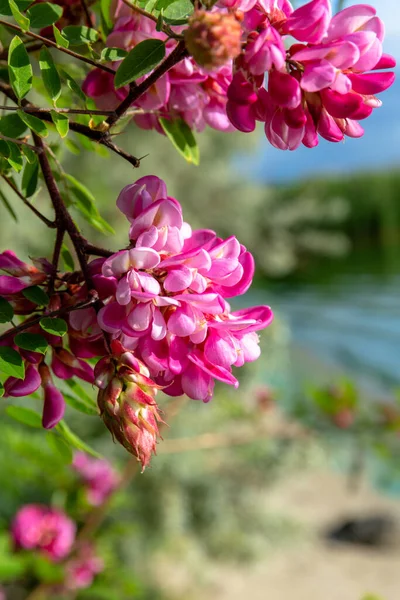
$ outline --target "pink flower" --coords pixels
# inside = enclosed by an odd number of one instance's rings
[[[282,33],[289,34],[298,40],[311,44],[315,44],[321,42],[326,34],[331,18],[331,9],[330,0],[313,0],[294,11],[285,22],[282,28]]]
[[[74,456],[72,465],[75,470],[80,476],[85,484],[86,488],[86,495],[89,503],[94,506],[98,506],[104,502],[114,490],[119,481],[119,477],[109,462],[105,460],[93,458],[82,452],[77,452]]]
[[[270,25],[269,21],[267,21],[263,30],[259,33],[254,31],[249,34],[244,55],[244,63],[251,74],[256,75],[261,75],[269,71],[274,67],[278,70],[281,70],[285,64],[286,53],[282,37],[275,28]]]
[[[89,544],[81,546],[76,556],[67,562],[66,567],[66,587],[70,590],[74,590],[85,589],[91,585],[96,575],[102,572],[104,568],[104,561],[96,555],[93,547]]]
[[[45,506],[34,504],[30,504],[21,508],[16,515],[12,524],[11,532],[16,549],[37,550],[41,552],[54,562],[64,559],[69,553],[74,542],[76,527],[72,520],[67,517],[63,512]]]

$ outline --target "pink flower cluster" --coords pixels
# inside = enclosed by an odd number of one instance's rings
[[[260,352],[257,332],[272,322],[272,311],[266,305],[232,312],[226,299],[245,293],[251,284],[254,272],[254,262],[250,253],[233,236],[223,241],[211,230],[193,230],[183,220],[181,207],[177,200],[168,196],[165,183],[155,176],[147,176],[123,189],[116,204],[130,222],[130,248],[116,253],[102,261],[101,273],[96,279],[99,293],[105,305],[98,314],[98,324],[126,349],[134,350],[135,356],[147,366],[151,377],[170,395],[187,394],[190,398],[208,401],[213,396],[214,381],[218,380],[237,387],[238,383],[232,372],[232,367],[239,367],[258,358]]]
[[[118,484],[119,480],[119,476],[108,461],[90,457],[85,453],[81,452],[77,452],[74,456],[72,465],[74,470],[78,473],[84,484],[87,500],[92,506],[97,506],[102,504],[112,493]]]
[[[230,131],[234,129],[226,115],[227,90],[232,78],[232,67],[226,64],[216,71],[210,72],[203,70],[190,58],[186,58],[161,77],[133,105],[141,110],[134,117],[135,124],[144,129],[156,128],[162,134],[162,129],[159,122],[159,117],[182,118],[193,128],[200,131],[207,125],[221,131]],[[112,32],[107,39],[107,46],[130,50],[143,40],[158,38],[166,41],[166,55],[170,53],[176,44],[172,39],[168,40],[165,34],[156,30],[156,24],[147,18],[135,13],[124,4],[118,7],[115,15],[116,21]],[[114,90],[113,75],[98,69],[96,69],[88,74],[83,86],[83,91],[95,100],[97,105],[103,109],[113,109],[124,99],[128,92],[127,87]],[[135,82],[140,83],[145,77],[141,77]]]
[[[76,528],[74,522],[61,511],[37,504],[29,504],[21,508],[17,513],[12,524],[11,532],[16,549],[37,550],[41,552],[51,560],[55,562],[59,561],[65,558],[70,552],[75,539],[75,534]]]
[[[41,353],[19,348],[14,344],[15,332],[11,329],[9,336],[4,337],[0,345],[9,346],[17,350],[23,359],[24,369],[23,379],[11,376],[4,383],[5,397],[22,397],[32,394],[42,386],[44,402],[43,413],[43,426],[48,429],[52,428],[62,419],[65,409],[65,402],[62,394],[54,384],[51,373],[62,380],[77,377],[92,384],[94,380],[92,367],[78,356],[86,358],[105,352],[104,345],[100,339],[101,331],[95,331],[95,343],[85,345],[85,339],[81,343],[77,338],[77,333],[73,329],[68,350],[62,337],[47,333],[37,323],[23,331],[32,334],[39,334],[45,338],[52,350],[52,356],[49,369]],[[46,287],[53,267],[44,259],[36,260],[37,266],[29,265],[18,259],[12,251],[7,250],[0,254],[0,270],[8,274],[0,276],[0,295],[12,305],[15,315],[29,315],[37,310],[37,305],[23,295],[24,291],[35,286]],[[69,284],[66,278],[62,285],[67,287],[64,294],[55,293],[50,299],[49,305],[43,314],[69,306],[87,296],[86,288],[79,283]]]
[[[193,128],[200,130],[207,124],[219,130],[228,131],[234,127],[243,132],[254,131],[257,120],[264,123],[266,137],[275,148],[294,150],[302,144],[310,148],[318,145],[319,135],[330,142],[339,142],[346,136],[357,138],[365,133],[359,122],[369,116],[382,103],[375,96],[391,86],[394,80],[394,73],[386,70],[395,66],[394,58],[383,53],[384,26],[372,6],[361,4],[349,7],[332,16],[331,0],[314,0],[294,10],[289,0],[220,0],[212,10],[230,16],[230,10],[241,16],[242,34],[242,51],[233,63],[229,60],[217,69],[206,71],[195,64],[192,58],[186,58],[158,80],[134,105],[144,112],[134,117],[136,123],[143,128],[155,128],[162,133],[158,117],[182,118]],[[151,20],[132,11],[123,3],[117,2],[115,6],[115,26],[107,41],[108,45],[130,49],[144,39],[153,38],[167,39],[164,33],[158,32]],[[112,75],[97,70],[89,73],[83,88],[103,108],[112,108],[126,96],[127,89],[114,90]],[[175,43],[171,39],[165,42],[168,54]],[[193,27],[198,26],[197,20],[193,18]]]
[[[237,129],[246,132],[254,130],[257,121],[265,122],[265,134],[272,145],[280,149],[294,150],[301,144],[311,148],[318,144],[318,135],[331,142],[340,142],[345,136],[360,137],[365,133],[359,122],[369,116],[382,103],[374,95],[390,87],[394,80],[394,73],[383,70],[395,66],[395,59],[383,53],[384,26],[373,7],[363,4],[346,8],[332,17],[330,0],[314,0],[294,11],[287,0],[262,0],[246,3],[244,25],[247,30],[246,50],[235,62],[235,73],[228,92],[228,116]],[[287,50],[283,44],[287,35],[296,40]],[[264,73],[268,73],[268,83],[264,86]]]

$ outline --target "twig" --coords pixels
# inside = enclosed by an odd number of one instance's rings
[[[91,65],[92,66],[103,70],[114,75],[116,71],[112,68],[99,62],[83,56],[67,48],[61,47],[55,42],[38,34],[34,33],[30,31],[25,31],[20,27],[13,23],[0,19],[0,25],[7,27],[33,38],[41,41],[44,45],[53,47],[61,52],[68,54],[76,59]]]
[[[91,16],[85,0],[80,0],[85,16],[86,23],[89,28],[93,28],[93,24]]]
[[[50,228],[56,228],[56,223],[50,220],[37,210],[35,206],[28,201],[18,189],[12,181],[6,175],[2,175],[3,180],[9,185],[14,192],[32,212],[45,224]]]
[[[49,279],[48,286],[48,295],[51,296],[54,290],[54,285],[57,274],[60,255],[65,232],[66,231],[62,228],[57,229],[57,233],[54,248],[52,262],[52,272]]]
[[[105,132],[94,130],[83,124],[72,121],[70,121],[69,126],[70,130],[85,136],[85,137],[106,147],[126,160],[136,168],[140,166],[140,160],[114,144],[110,135],[107,131]],[[10,85],[0,81],[0,92],[4,93],[9,98],[17,105],[18,101]],[[52,119],[50,111],[32,111],[32,114],[45,121],[52,123]],[[37,108],[25,99],[21,100],[21,106],[24,108]]]
[[[10,336],[30,328],[39,323],[43,317],[55,317],[62,316],[71,312],[85,308],[94,305],[98,298],[98,294],[93,294],[91,298],[75,305],[60,308],[60,309],[39,315],[33,318],[30,318],[18,325],[0,335],[0,341],[4,340]]]
[[[0,139],[4,139],[3,140],[12,142],[18,145],[23,145],[28,147],[32,150],[38,154],[41,150],[35,146],[32,145],[25,141],[20,139],[16,139],[0,134]],[[10,107],[0,107],[0,108],[4,109],[8,109]],[[12,107],[10,108],[14,109],[18,110],[18,108],[17,107]]]
[[[150,88],[155,82],[171,68],[182,60],[187,54],[187,53],[184,41],[180,41],[169,55],[143,82],[138,85],[130,85],[130,89],[126,97],[115,110],[113,115],[109,116],[106,122],[110,127],[116,123],[121,118],[134,102]]]
[[[84,245],[85,252],[89,255],[104,257],[108,257],[112,255],[113,253],[112,251],[102,248],[96,246],[86,242]]]
[[[96,110],[82,109],[60,108],[52,108],[51,111],[56,113],[67,114],[85,115],[92,116],[90,115],[101,116],[109,116],[114,114],[114,110]],[[49,113],[50,109],[46,108],[31,106],[20,107],[10,106],[0,106],[0,110],[10,111],[14,111],[21,110],[27,113]]]

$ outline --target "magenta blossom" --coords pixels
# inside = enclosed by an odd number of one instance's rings
[[[97,556],[93,547],[89,544],[85,544],[79,548],[77,555],[70,559],[66,565],[66,578],[65,587],[69,590],[75,590],[84,589],[90,587],[96,575],[102,572],[104,568],[104,563],[102,559]]]
[[[74,456],[72,466],[82,479],[85,485],[87,501],[93,506],[97,506],[103,503],[109,496],[113,492],[119,481],[119,477],[109,462],[105,460],[90,457],[86,454],[82,452],[77,452]]]
[[[126,349],[133,350],[138,358],[148,367],[150,376],[170,395],[186,393],[189,397],[206,401],[211,400],[215,379],[237,387],[238,383],[231,369],[259,357],[258,332],[272,322],[272,310],[265,306],[232,312],[226,299],[246,293],[251,283],[254,272],[254,261],[250,253],[233,236],[223,241],[211,230],[194,231],[183,221],[181,205],[176,200],[168,196],[165,184],[155,176],[142,178],[122,191],[116,203],[130,221],[130,240],[134,247],[117,252],[102,262],[102,276],[113,284],[109,286],[111,292],[98,314],[98,325]]]
[[[64,559],[69,553],[74,542],[76,527],[72,520],[67,517],[63,512],[42,505],[30,504],[21,508],[16,515],[12,524],[11,532],[16,549],[37,550],[41,552],[54,562]]]

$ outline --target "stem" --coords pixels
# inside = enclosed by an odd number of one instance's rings
[[[0,134],[0,139],[4,139],[3,140],[12,142],[18,145],[23,145],[28,147],[34,151],[38,153],[40,152],[40,149],[35,146],[34,146],[23,140],[16,139]],[[10,107],[14,110],[18,110],[18,108],[16,107]],[[0,107],[0,108],[4,109],[8,109],[8,107]]]
[[[30,31],[23,31],[21,27],[13,23],[0,19],[0,25],[7,27],[33,38],[41,41],[44,45],[53,47],[61,52],[68,54],[76,59],[108,72],[108,73],[115,74],[115,70],[99,62],[83,56],[67,48],[61,47],[57,43],[38,34],[36,34]]]
[[[169,55],[144,81],[138,85],[130,85],[130,89],[126,97],[115,110],[113,115],[108,118],[106,122],[110,127],[116,123],[121,118],[134,102],[150,88],[155,82],[171,68],[182,60],[187,54],[187,52],[184,41],[180,41]]]
[[[84,115],[93,116],[91,115],[100,116],[110,116],[114,114],[114,110],[95,110],[81,109],[59,108],[52,108],[51,111],[54,112],[64,114],[71,114]],[[50,111],[48,108],[36,107],[31,105],[31,106],[20,107],[8,106],[0,106],[0,110],[10,111],[14,111],[21,110],[27,113],[49,113]]]
[[[49,161],[44,149],[44,144],[42,140],[36,133],[32,132],[33,137],[36,145],[44,150],[39,154],[39,161],[48,192],[54,208],[56,217],[56,222],[57,226],[67,232],[72,242],[79,262],[84,279],[90,293],[94,288],[92,278],[88,266],[84,249],[84,240],[66,208],[55,180],[52,171]]]
[[[113,252],[109,250],[102,248],[96,246],[86,242],[84,247],[86,253],[94,256],[98,256],[105,257],[107,258],[113,254]]]
[[[85,1],[86,0],[80,0],[85,16],[86,23],[89,28],[93,28],[93,24],[91,16],[87,5]]]
[[[60,255],[65,232],[64,228],[58,228],[57,232],[53,254],[52,263],[52,272],[48,284],[48,295],[51,296],[54,290],[54,285],[57,274]]]
[[[60,308],[60,309],[39,315],[33,318],[30,318],[18,325],[0,335],[0,341],[4,340],[10,336],[25,330],[39,323],[43,317],[53,317],[62,316],[71,312],[85,308],[95,304],[98,299],[97,293],[93,293],[91,298],[75,305],[67,307]]]
[[[50,228],[56,228],[56,223],[50,220],[37,210],[35,206],[28,201],[18,189],[12,181],[6,175],[2,175],[3,180],[9,185],[14,192],[32,212],[45,224]]]
[[[83,124],[72,121],[69,121],[69,129],[84,136],[89,139],[103,145],[126,160],[136,168],[140,166],[140,160],[114,144],[109,133],[90,129],[91,128]],[[32,109],[32,114],[45,121],[52,123],[51,113],[50,110],[46,111],[36,110],[38,109],[24,98],[21,102],[21,108],[29,108],[36,109],[35,113]],[[11,87],[7,84],[0,81],[0,92],[2,92],[16,104],[20,104]]]

